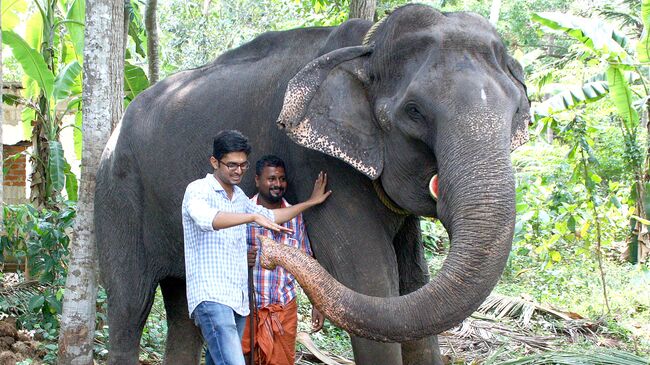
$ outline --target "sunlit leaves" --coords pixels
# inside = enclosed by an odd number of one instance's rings
[[[26,0],[3,0],[1,9],[2,15],[1,21],[3,29],[14,29],[19,24],[20,20],[19,15],[23,13],[27,10],[28,5]]]
[[[26,75],[27,75],[36,81],[41,90],[45,90],[47,96],[52,95],[54,84],[54,76],[51,70],[49,70],[41,54],[27,44],[24,39],[14,32],[12,31],[2,31],[2,41],[11,47],[14,55],[21,65]]]
[[[65,185],[68,200],[74,201],[78,201],[78,181],[75,174],[72,172],[71,167],[67,161],[64,161],[64,165]]]
[[[143,91],[149,86],[149,82],[146,75],[144,71],[141,67],[133,65],[128,62],[125,62],[125,69],[124,73],[125,79],[124,89],[125,93],[125,102],[127,106],[139,93]]]
[[[63,148],[60,142],[55,140],[50,140],[49,145],[48,174],[48,178],[50,182],[49,187],[57,192],[61,192],[65,185],[65,164],[66,164],[64,156]]]
[[[607,83],[603,81],[597,81],[584,84],[581,86],[569,87],[565,90],[541,103],[535,105],[533,112],[536,119],[547,117],[551,114],[570,109],[582,104],[596,101],[607,95],[609,88]]]
[[[625,48],[628,44],[627,38],[623,35],[615,30],[613,26],[605,22],[595,19],[582,18],[567,14],[550,12],[532,14],[531,19],[554,30],[564,32],[579,41],[586,46],[596,52],[622,58],[628,57]]]
[[[81,92],[80,85],[81,81],[80,76],[82,71],[82,67],[77,61],[73,61],[62,69],[56,77],[54,84],[54,88],[53,95],[55,99],[60,100],[64,99],[72,94],[75,87],[77,87],[77,94]]]
[[[75,50],[77,61],[82,64],[83,56],[84,30],[83,24],[85,17],[85,0],[73,0],[69,6],[67,14],[67,18],[69,21],[65,23],[66,28],[70,34],[70,38]]]
[[[142,57],[146,57],[146,50],[147,38],[145,26],[140,11],[138,2],[133,0],[125,1],[125,12],[129,19],[129,27],[128,34],[134,42],[135,48],[135,52]]]
[[[43,30],[43,22],[40,13],[35,12],[27,19],[24,37],[25,40],[29,46],[35,49],[39,49],[42,42]]]
[[[611,65],[607,70],[607,77],[611,95],[614,103],[620,116],[623,118],[626,129],[628,133],[632,133],[638,124],[639,120],[638,114],[632,106],[633,99],[632,97],[632,93],[621,69],[615,65]]]

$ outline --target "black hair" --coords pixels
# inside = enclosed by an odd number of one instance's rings
[[[285,164],[283,160],[277,156],[273,155],[263,155],[256,163],[256,176],[260,176],[264,168],[268,166],[271,167],[282,167],[286,173],[286,168]]]
[[[214,137],[213,144],[213,155],[218,161],[226,154],[233,152],[244,152],[248,156],[251,151],[251,147],[248,142],[248,139],[240,132],[236,130],[225,130],[220,132]]]

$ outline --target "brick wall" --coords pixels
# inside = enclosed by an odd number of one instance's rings
[[[26,154],[23,152],[30,146],[26,143],[20,143],[15,145],[3,145],[3,155],[4,159],[10,159],[5,161],[5,167],[7,170],[4,176],[3,187],[4,202],[8,204],[18,204],[27,202],[26,189],[26,167],[27,163]],[[17,154],[21,155],[15,159],[9,158]]]

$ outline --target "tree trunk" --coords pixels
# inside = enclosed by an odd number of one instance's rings
[[[500,16],[501,0],[493,0],[492,2],[489,21],[496,28]]]
[[[44,126],[45,121],[37,115],[32,128],[32,145],[33,153],[30,157],[30,162],[33,169],[30,180],[30,202],[38,209],[45,207],[48,201],[47,196],[47,167],[49,156],[47,149],[47,139],[45,135]]]
[[[154,84],[158,81],[159,77],[158,37],[156,13],[157,5],[157,0],[148,0],[148,1],[145,13],[145,23],[147,34],[147,47],[148,73],[150,86]]]
[[[114,32],[124,24],[124,2],[120,0],[87,0],[83,76],[83,145],[80,193],[71,249],[71,253],[64,300],[59,341],[59,364],[93,364],[93,341],[95,326],[95,308],[97,289],[97,282],[93,216],[94,206],[95,177],[102,152],[110,135],[113,124],[117,124],[121,117],[123,109],[124,32]]]
[[[123,49],[125,53],[128,45],[129,30],[130,22],[130,17],[129,10],[131,7],[130,0],[124,0],[124,7],[123,28],[124,33],[123,36]]]
[[[367,20],[374,21],[374,17],[376,8],[376,0],[350,0],[350,12],[349,19],[358,18]]]

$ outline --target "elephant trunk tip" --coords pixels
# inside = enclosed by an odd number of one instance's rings
[[[276,262],[273,258],[273,253],[278,250],[280,245],[272,239],[268,237],[262,236],[258,236],[257,238],[261,245],[259,260],[261,266],[265,269],[270,270],[274,270],[277,266]]]

